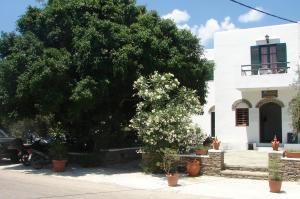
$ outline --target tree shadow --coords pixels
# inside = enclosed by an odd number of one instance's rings
[[[3,158],[1,159],[0,160],[0,166],[9,165],[15,164],[14,162],[13,164],[9,158]]]
[[[86,168],[76,164],[68,164],[66,168],[65,172],[56,172],[52,171],[52,165],[50,164],[47,165],[41,169],[35,169],[30,166],[25,166],[22,164],[18,164],[0,163],[0,166],[2,166],[1,170],[12,170],[19,171],[26,174],[34,174],[47,175],[52,176],[50,175],[60,176],[79,177],[93,174],[96,175],[107,175],[128,174],[133,173],[142,172],[141,168],[139,166],[140,161],[133,161],[131,162],[119,164],[109,165],[98,167]]]

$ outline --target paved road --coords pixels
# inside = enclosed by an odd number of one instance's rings
[[[64,173],[56,173],[51,171],[51,166],[40,170],[35,170],[30,167],[25,167],[19,164],[12,164],[0,161],[0,199],[15,199],[60,198],[73,198],[77,199],[82,198],[96,198],[104,199],[108,198],[117,199],[153,198],[157,199],[168,198],[177,199],[181,198],[194,199],[218,199],[216,198],[237,199],[292,199],[299,198],[300,192],[300,182],[283,182],[282,192],[278,194],[269,192],[268,181],[264,180],[239,179],[208,176],[191,177],[181,174],[179,181],[179,186],[170,188],[166,184],[166,178],[162,175],[147,175],[135,169],[132,164],[120,166],[115,165],[108,167],[86,168],[76,167],[76,165],[69,165]]]
[[[158,190],[148,190],[129,188],[113,184],[101,183],[96,183],[73,179],[59,178],[47,175],[38,175],[7,170],[0,170],[0,199],[55,199],[62,198],[66,199],[71,198],[80,199],[78,198],[91,199],[104,199],[108,198],[113,199],[139,199],[143,198],[152,199],[161,199],[166,198],[179,199],[217,199],[212,197],[202,197],[198,195],[190,195],[180,194],[173,192]]]

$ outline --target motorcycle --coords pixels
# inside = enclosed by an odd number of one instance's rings
[[[31,166],[36,169],[40,169],[51,162],[51,159],[49,153],[49,147],[52,142],[52,139],[50,138],[35,138],[33,143],[31,145],[31,152],[29,160]]]
[[[17,139],[13,142],[18,152],[18,156],[19,160],[24,166],[29,166],[30,164],[33,168],[37,169],[40,169],[51,162],[51,160],[49,154],[49,149],[51,142],[52,144],[52,139],[50,138],[46,138],[40,137],[33,133],[28,133],[27,137],[27,143],[29,144],[24,144],[22,140],[23,139]]]
[[[17,161],[15,162],[19,162],[21,163],[25,166],[29,166],[30,164],[29,160],[30,158],[31,150],[31,146],[27,144],[24,144],[21,138],[16,138],[12,143],[11,148],[14,149],[17,153],[16,152],[16,157]]]

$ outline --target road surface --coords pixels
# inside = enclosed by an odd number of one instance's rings
[[[88,182],[82,180],[63,178],[59,178],[48,175],[38,175],[30,173],[24,173],[8,170],[0,170],[0,199],[57,199],[62,198],[67,199],[72,198],[77,199],[81,198],[88,199],[132,199],[164,199],[168,198],[177,199],[217,199],[210,197],[204,197],[197,195],[187,195],[174,192],[158,190],[148,190],[129,188],[113,184]]]

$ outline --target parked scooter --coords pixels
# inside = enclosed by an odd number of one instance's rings
[[[35,138],[34,141],[31,146],[31,154],[29,159],[30,163],[31,166],[36,169],[40,169],[51,162],[51,160],[49,154],[49,147],[52,142],[52,139],[50,138],[42,138],[38,137],[40,138]]]
[[[22,139],[16,139],[14,144],[18,152],[19,161],[24,165],[27,166],[31,165],[32,167],[36,169],[40,169],[42,168],[49,163],[50,163],[49,148],[50,144],[51,144],[52,140],[51,138],[46,138],[40,137],[36,134],[32,132],[28,131],[24,139],[26,139],[26,144],[23,143]]]

